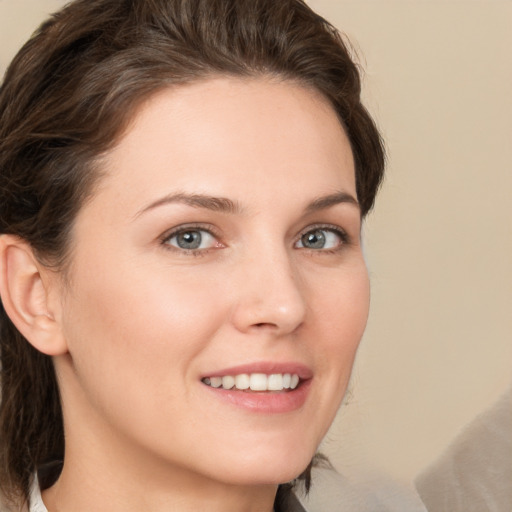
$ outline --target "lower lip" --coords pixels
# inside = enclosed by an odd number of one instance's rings
[[[291,412],[301,408],[304,404],[307,398],[311,384],[311,379],[301,382],[299,386],[293,390],[280,392],[248,392],[234,389],[228,390],[221,388],[215,388],[203,384],[204,388],[219,399],[224,401],[231,405],[256,413],[271,414],[279,414]]]

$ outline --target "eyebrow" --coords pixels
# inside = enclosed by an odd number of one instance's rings
[[[239,203],[230,199],[222,197],[217,197],[200,194],[174,193],[161,198],[145,207],[134,216],[138,217],[142,214],[157,207],[169,204],[178,203],[198,208],[202,208],[218,212],[233,214],[239,214],[243,212],[243,209]]]
[[[327,209],[333,206],[344,203],[352,205],[359,209],[360,207],[358,202],[355,197],[348,193],[340,191],[329,195],[320,197],[312,201],[306,208],[306,213],[310,214],[322,210]]]
[[[134,216],[136,218],[148,211],[164,205],[176,203],[190,206],[198,208],[202,208],[217,212],[232,214],[243,214],[244,208],[236,201],[222,197],[218,197],[200,194],[174,193],[161,198],[145,207]],[[310,214],[340,204],[347,203],[355,206],[359,209],[359,203],[352,195],[345,192],[338,192],[325,196],[319,197],[308,204],[305,210],[306,214]]]

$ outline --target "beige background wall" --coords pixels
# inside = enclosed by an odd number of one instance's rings
[[[366,71],[365,90],[370,108],[384,131],[389,153],[388,177],[374,213],[367,222],[366,236],[373,289],[371,318],[354,375],[353,396],[332,434],[330,446],[340,467],[349,469],[366,451],[371,461],[404,478],[410,478],[440,452],[461,427],[496,398],[512,380],[512,53],[512,1],[345,1],[311,0],[311,4],[348,34],[364,55]]]
[[[512,380],[512,92],[512,2],[495,0],[418,1],[412,0],[310,0],[310,4],[350,36],[365,68],[365,97],[386,137],[389,156],[388,176],[377,206],[365,227],[367,252],[373,287],[371,317],[355,369],[351,394],[327,440],[325,449],[338,467],[347,473],[356,472],[366,461],[408,481],[444,448],[462,426],[499,396]],[[60,0],[0,0],[0,72],[45,14],[63,4]]]

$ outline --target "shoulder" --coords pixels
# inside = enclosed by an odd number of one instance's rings
[[[19,508],[19,506],[15,506],[11,501],[7,500],[5,496],[1,493],[0,494],[0,512],[30,512],[27,505],[26,504]]]
[[[16,506],[9,503],[1,493],[0,496],[0,512],[48,512],[42,500],[38,482],[35,476],[31,485],[30,492],[29,503],[25,503],[22,507]]]
[[[449,510],[453,512],[490,510],[497,511],[512,511],[512,463],[512,386],[491,408],[477,416],[470,424],[463,429],[440,457],[417,478],[416,486],[430,512]]]
[[[314,468],[312,475],[311,492],[307,496],[297,491],[297,495],[306,512],[373,512],[377,511],[382,512],[427,512],[418,495],[413,489],[398,483],[380,474],[371,473],[355,478],[348,478],[331,469],[321,468]]]

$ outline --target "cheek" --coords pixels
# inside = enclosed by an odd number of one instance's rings
[[[357,349],[365,329],[368,316],[370,295],[368,275],[365,265],[361,264],[356,267],[345,270],[339,279],[332,280],[323,287],[325,292],[317,291],[315,301],[315,311],[317,330],[323,335],[317,337],[318,342],[311,346],[312,354],[321,366],[335,383],[336,388],[343,394],[349,379]]]
[[[210,288],[176,278],[166,278],[162,272],[159,279],[140,269],[129,274],[121,272],[95,277],[86,271],[75,286],[81,293],[70,300],[66,308],[65,333],[77,377],[96,402],[108,400],[114,403],[129,392],[132,399],[141,403],[147,402],[147,396],[157,397],[179,387],[182,394],[188,391],[176,381],[187,382],[187,373],[194,370],[193,361],[214,335],[225,315],[221,305]],[[104,390],[109,390],[108,397]]]
[[[357,345],[365,329],[368,316],[370,295],[368,274],[364,263],[360,265],[342,270],[339,276],[326,281],[321,288],[316,290],[315,295],[316,313],[319,323],[333,334],[327,338],[332,339],[336,346]],[[338,343],[334,342],[337,338]]]

